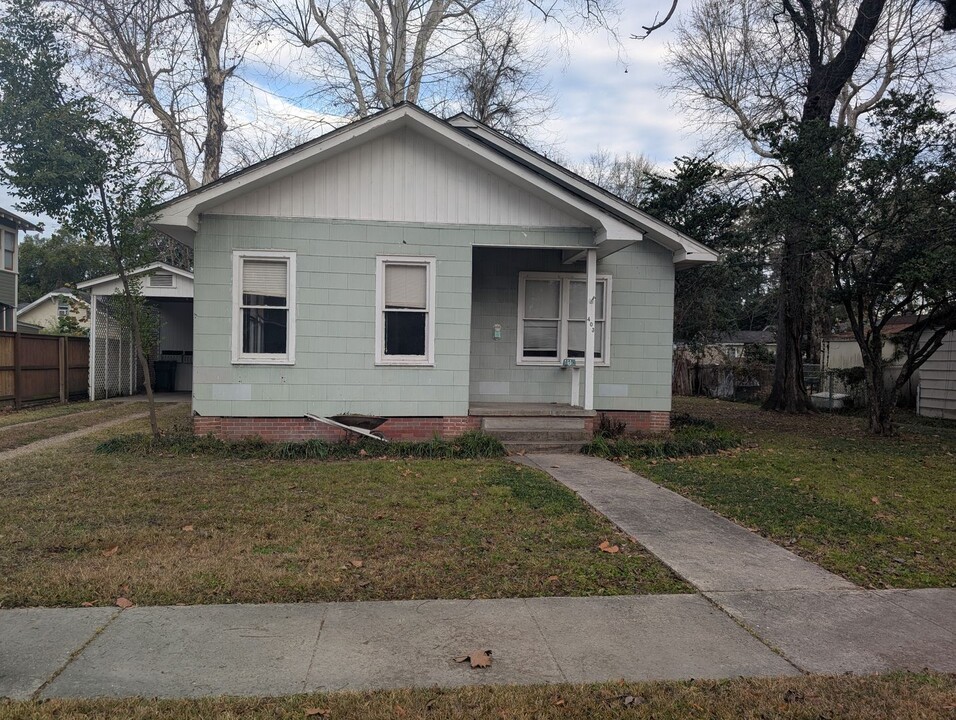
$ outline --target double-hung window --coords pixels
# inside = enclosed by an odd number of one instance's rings
[[[520,273],[519,278],[517,363],[522,364],[547,365],[560,365],[565,358],[584,359],[588,317],[587,278],[581,273]],[[609,365],[609,332],[608,325],[611,276],[597,275],[593,322],[595,331],[595,361],[597,365]]]
[[[295,339],[295,253],[275,251],[238,251],[234,253],[233,278],[234,297],[233,320],[233,363],[293,364]]]
[[[64,297],[60,297],[58,301],[58,305],[57,310],[58,317],[67,317],[70,313],[70,304],[68,300]]]
[[[435,258],[395,256],[378,256],[376,271],[376,363],[386,365],[434,365],[435,286]]]
[[[3,268],[12,272],[15,268],[15,258],[17,242],[17,236],[15,232],[7,230],[3,230]]]

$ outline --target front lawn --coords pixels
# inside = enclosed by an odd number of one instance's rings
[[[451,690],[427,689],[306,695],[281,698],[219,698],[195,700],[83,700],[0,703],[0,720],[49,720],[68,717],[101,720],[120,717],[141,720],[276,720],[287,718],[390,720],[397,718],[437,720],[462,720],[466,718],[584,720],[609,718],[691,720],[706,718],[713,720],[820,720],[826,718],[848,720],[952,719],[956,701],[956,680],[953,676],[892,674],[862,677],[832,677],[812,676],[772,679],[738,679],[718,682],[710,681],[502,687],[469,687]]]
[[[140,414],[148,411],[148,406],[143,402],[113,403],[109,402],[81,403],[74,405],[58,405],[40,409],[8,413],[0,417],[0,451],[10,450],[25,445],[126,416]],[[163,406],[159,406],[159,410],[163,411]]]
[[[902,588],[956,586],[956,428],[939,424],[907,424],[898,438],[879,438],[868,434],[863,419],[837,415],[792,416],[764,412],[752,405],[697,398],[675,398],[674,410],[709,420],[744,437],[742,448],[705,456],[667,460],[630,459],[632,469],[725,515],[837,573],[863,586]]]
[[[0,465],[0,606],[111,604],[121,595],[138,604],[274,602],[689,592],[664,566],[547,475],[503,460],[447,460],[369,459],[341,462],[226,458],[198,453],[96,454],[91,451],[104,438],[145,426],[141,420]],[[165,424],[186,417],[182,406],[161,414]],[[603,553],[597,546],[606,539],[622,548],[619,554]]]
[[[11,407],[0,410],[0,428],[30,422],[68,415],[73,415],[111,406],[115,406],[118,402],[105,400],[94,402],[87,401],[73,402],[64,404],[58,403],[53,403],[28,407],[17,411]]]

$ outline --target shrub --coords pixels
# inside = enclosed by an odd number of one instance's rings
[[[597,437],[613,439],[617,439],[624,436],[627,428],[626,422],[614,420],[605,413],[601,413],[596,434]]]
[[[499,440],[479,431],[470,431],[452,440],[447,440],[437,437],[425,442],[398,442],[388,443],[370,438],[332,442],[313,440],[299,442],[269,443],[258,438],[238,441],[224,441],[213,436],[198,436],[186,431],[180,430],[162,436],[157,440],[144,433],[121,435],[110,439],[97,446],[96,452],[104,454],[129,454],[140,455],[161,454],[204,455],[216,457],[244,459],[321,460],[347,459],[368,456],[435,458],[488,458],[505,456],[506,450]]]
[[[600,437],[596,438],[581,450],[586,454],[609,458],[636,457],[657,459],[672,458],[710,454],[739,447],[742,441],[737,434],[727,430],[709,429],[705,427],[686,426],[678,429],[670,437],[650,439],[633,439],[623,438],[615,441]]]

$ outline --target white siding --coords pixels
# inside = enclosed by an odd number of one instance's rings
[[[920,370],[919,401],[919,414],[929,417],[956,419],[956,332],[950,332],[945,337],[942,345],[925,363]]]
[[[585,227],[581,221],[458,154],[404,127],[281,179],[209,210],[209,214],[428,223],[454,225],[488,225],[522,227]]]

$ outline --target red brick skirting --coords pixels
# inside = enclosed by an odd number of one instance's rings
[[[193,430],[198,435],[210,434],[225,440],[237,440],[257,437],[270,442],[285,442],[315,439],[334,441],[343,439],[346,435],[345,431],[333,426],[307,418],[287,417],[217,417],[195,416],[193,420]],[[436,436],[450,438],[480,427],[480,418],[468,416],[448,417],[398,417],[389,419],[376,430],[390,440],[415,441],[429,440]]]
[[[335,441],[343,439],[346,435],[345,431],[321,422],[302,417],[222,417],[194,416],[193,429],[198,436],[210,434],[225,440],[238,440],[258,437],[268,442],[284,442],[316,439]],[[425,441],[437,436],[451,438],[480,427],[481,418],[474,416],[450,416],[446,417],[397,417],[389,419],[377,429],[389,440]],[[625,421],[627,433],[655,434],[665,431],[669,428],[669,413],[660,411],[598,411],[595,417],[589,418],[591,431],[597,428],[600,414],[605,414],[615,421]],[[528,418],[530,426],[535,418]]]

